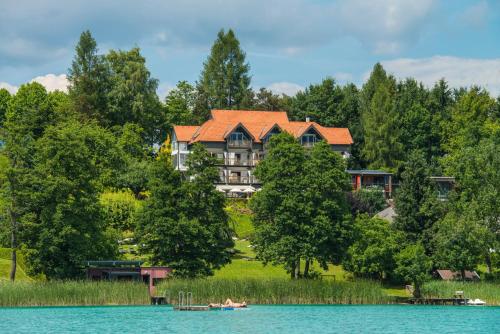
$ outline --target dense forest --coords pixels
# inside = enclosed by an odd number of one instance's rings
[[[213,158],[199,145],[188,158],[188,175],[173,170],[169,155],[168,135],[173,125],[197,125],[208,118],[210,109],[286,110],[292,120],[304,120],[308,117],[324,126],[349,127],[354,140],[350,160],[344,161],[325,145],[317,145],[308,153],[286,133],[273,138],[269,156],[256,170],[264,188],[250,203],[254,214],[256,254],[264,261],[284,265],[293,277],[314,277],[307,269],[310,262],[343,264],[344,268],[357,276],[381,279],[401,279],[419,286],[433,268],[444,267],[463,272],[485,264],[491,276],[498,270],[500,233],[500,98],[494,98],[481,87],[450,88],[444,78],[430,88],[411,78],[399,81],[376,63],[366,83],[359,87],[354,84],[340,85],[330,76],[293,96],[278,95],[265,88],[255,91],[251,85],[251,69],[233,31],[220,30],[195,84],[181,80],[162,102],[157,95],[158,81],[153,78],[139,49],[115,50],[100,55],[96,42],[88,31],[81,34],[68,75],[68,92],[49,92],[39,83],[24,83],[14,95],[2,88],[0,95],[0,246],[24,251],[31,274],[41,274],[50,279],[78,278],[85,260],[119,257],[117,240],[133,237],[140,241],[139,253],[147,255],[152,264],[169,264],[180,277],[206,276],[230,261],[232,243],[224,196],[212,187],[218,175]],[[381,204],[371,193],[359,194],[357,202],[367,202],[358,211],[344,194],[350,190],[346,167],[379,169],[395,173],[400,185],[395,201],[397,217],[393,225],[374,217],[372,206]],[[455,176],[455,190],[447,201],[437,201],[430,175]],[[300,260],[305,262],[304,271],[300,271]]]

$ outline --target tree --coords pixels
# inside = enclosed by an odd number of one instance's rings
[[[78,113],[85,119],[96,119],[101,122],[104,121],[108,106],[108,94],[110,87],[110,70],[105,58],[98,54],[97,43],[88,30],[82,33],[76,48],[76,53],[71,67],[68,71],[69,90],[69,94],[74,102],[74,105]]]
[[[492,236],[484,225],[482,225],[473,217],[469,214],[465,213],[459,216],[453,213],[449,213],[438,225],[434,240],[436,249],[435,258],[437,264],[444,268],[448,268],[454,271],[460,272],[462,279],[465,279],[465,270],[475,270],[478,264],[482,262],[485,254],[489,251],[489,240]]]
[[[214,270],[219,268],[230,261],[230,254],[228,250],[233,244],[229,230],[227,215],[224,210],[224,198],[222,194],[216,191],[213,185],[214,179],[218,174],[213,159],[203,147],[196,144],[187,161],[190,175],[183,181],[179,172],[174,170],[172,164],[167,155],[161,154],[152,166],[149,187],[151,194],[137,218],[138,224],[137,230],[140,237],[143,252],[151,255],[152,264],[166,264],[174,269],[174,275],[181,277],[194,277],[212,275]]]
[[[444,153],[445,134],[445,130],[451,117],[450,109],[454,103],[452,92],[449,88],[447,83],[444,79],[440,79],[434,86],[430,92],[428,106],[432,116],[431,130],[435,141],[439,143],[439,150],[435,153],[438,157],[442,157]]]
[[[308,117],[324,126],[335,126],[340,127],[347,126],[347,120],[342,119],[347,115],[342,115],[339,109],[343,99],[342,88],[337,84],[333,78],[326,78],[319,84],[312,84],[303,91],[299,91],[292,100],[290,111],[290,115],[294,120],[303,121]]]
[[[353,243],[348,249],[346,258],[343,262],[343,267],[357,276],[378,279],[383,279],[391,275],[395,267],[395,262],[394,257],[398,250],[399,246],[399,238],[398,234],[390,225],[387,221],[377,218],[370,218],[366,215],[360,215],[355,219]]]
[[[36,142],[43,134],[45,130],[54,120],[54,112],[45,89],[40,83],[31,83],[21,86],[16,95],[11,98],[5,115],[4,130],[5,147],[4,155],[7,159],[7,166],[4,171],[5,181],[2,186],[1,192],[4,199],[4,211],[9,222],[10,241],[12,266],[10,275],[10,279],[14,282],[17,269],[17,250],[20,244],[19,236],[26,217],[28,217],[32,208],[30,188],[32,183],[32,171],[34,164],[33,152],[37,149]]]
[[[130,190],[121,190],[123,191],[105,192],[100,195],[100,202],[103,209],[104,219],[106,227],[111,227],[120,232],[133,231],[136,225],[135,221],[136,213],[141,207],[141,201],[137,200],[134,195]]]
[[[250,207],[254,213],[253,222],[255,229],[255,249],[258,257],[266,264],[270,262],[274,264],[284,265],[286,270],[290,273],[292,278],[298,278],[299,274],[300,258],[302,254],[301,225],[309,220],[307,203],[303,202],[304,184],[304,169],[305,157],[304,150],[292,135],[285,133],[271,136],[267,157],[256,166],[255,174],[262,183],[262,189],[253,196],[250,203]]]
[[[253,108],[257,110],[278,111],[285,110],[285,104],[283,96],[278,95],[273,93],[272,91],[262,87],[255,95],[253,104]]]
[[[444,165],[449,164],[447,160],[452,159],[454,154],[461,151],[465,147],[473,146],[484,138],[489,136],[492,132],[490,126],[492,124],[499,121],[494,119],[495,111],[495,101],[489,96],[488,92],[477,87],[473,87],[470,91],[462,93],[457,102],[451,110],[451,118],[446,129],[446,141],[443,146],[448,155],[444,160]]]
[[[180,218],[180,213],[178,209],[181,199],[183,195],[181,189],[181,177],[178,171],[174,170],[171,162],[168,156],[160,154],[157,159],[151,165],[149,172],[149,178],[148,187],[150,194],[146,200],[136,219],[137,223],[136,232],[140,240],[141,247],[140,249],[143,253],[150,254],[152,264],[168,264],[176,259],[177,253],[183,251],[175,241],[178,236],[171,227],[176,225]]]
[[[114,135],[117,136],[117,143],[119,147],[124,153],[123,159],[125,163],[123,170],[118,177],[116,187],[124,189],[130,189],[134,194],[136,198],[142,198],[147,188],[148,179],[148,175],[147,171],[152,160],[153,155],[152,148],[145,143],[143,139],[143,129],[138,125],[134,123],[128,123],[121,127],[118,128],[119,131]]]
[[[106,58],[110,68],[110,82],[111,86],[107,95],[108,104],[104,124],[110,127],[120,126],[121,127],[128,123],[134,123],[143,129],[142,133],[144,142],[150,145],[160,142],[165,136],[165,116],[156,93],[158,86],[158,80],[151,78],[150,71],[145,67],[146,60],[141,54],[139,48],[134,48],[129,51],[116,50],[111,50]]]
[[[433,225],[440,217],[440,210],[438,201],[433,186],[429,177],[429,169],[424,159],[423,153],[416,151],[410,155],[408,162],[404,164],[404,169],[401,175],[401,185],[397,193],[395,200],[395,210],[397,214],[395,222],[396,228],[404,233],[410,241],[415,242],[420,240],[424,240],[424,246],[429,245],[430,234],[430,229]]]
[[[328,262],[339,264],[342,259],[351,241],[352,223],[346,194],[351,188],[348,175],[345,171],[345,163],[342,157],[325,142],[321,141],[315,144],[311,151],[306,153],[305,172],[305,204],[309,207],[310,221],[304,221],[303,233],[306,265],[303,276],[307,277],[307,266],[315,258],[325,270]]]
[[[415,150],[419,150],[424,153],[424,157],[428,162],[439,154],[440,147],[439,128],[436,128],[440,123],[434,124],[432,115],[429,106],[429,93],[422,83],[419,84],[415,79],[407,79],[397,84],[397,90],[395,100],[395,113],[397,114],[399,126],[399,137],[398,141],[402,144],[404,151],[409,153]]]
[[[304,276],[307,276],[310,264],[315,259],[325,268],[328,262],[339,262],[350,240],[350,217],[344,191],[350,187],[342,158],[325,143],[319,143],[307,154],[295,138],[285,132],[272,137],[269,144],[269,151],[264,160],[260,162],[254,173],[263,184],[262,190],[253,196],[250,204],[254,214],[256,255],[266,263],[281,264],[295,278],[300,277],[300,265],[301,259],[305,260]]]
[[[198,238],[195,244],[189,247],[193,252],[199,252],[200,256],[196,258],[197,265],[192,264],[190,269],[184,272],[182,276],[212,275],[214,269],[218,269],[231,261],[229,249],[234,246],[228,222],[229,218],[225,210],[225,198],[223,194],[215,189],[214,185],[219,179],[219,171],[216,166],[217,160],[200,144],[194,144],[186,161],[187,170],[186,179],[182,182],[183,194],[183,200],[180,206],[184,219],[180,222],[190,224],[192,231],[204,232]],[[196,223],[199,228],[193,228]]]
[[[230,28],[227,33],[223,30],[219,31],[217,38],[212,47],[211,52],[204,65],[199,81],[198,88],[205,96],[207,104],[207,109],[238,109],[250,105],[250,77],[248,74],[250,68],[249,64],[245,62],[245,53],[240,49],[240,44],[233,31]],[[204,121],[206,117],[202,117]]]
[[[99,198],[104,187],[113,183],[113,174],[118,173],[122,154],[116,146],[112,134],[94,124],[82,124],[78,121],[69,120],[46,129],[44,135],[38,140],[35,155],[34,177],[30,193],[34,209],[24,225],[24,240],[28,250],[26,254],[32,272],[45,274],[48,279],[78,278],[83,275],[83,264],[86,259],[109,259],[117,254],[117,243],[114,235],[106,230]]]
[[[425,255],[425,250],[421,243],[416,244],[413,244],[406,247],[399,253],[395,256],[396,262],[396,266],[395,273],[403,278],[407,282],[413,283],[414,287],[414,292],[413,290],[414,297],[419,298],[421,297],[421,287],[424,282],[429,279],[429,272],[432,266],[432,260]]]
[[[11,98],[10,94],[6,89],[2,88],[1,90],[0,88],[0,128],[2,128],[5,120],[5,115],[7,110],[8,104]]]
[[[166,115],[167,119],[166,123],[171,127],[174,125],[191,125],[200,123],[204,120],[196,118],[194,112],[196,104],[197,94],[196,89],[186,81],[181,81],[177,83],[176,87],[169,92],[165,99]]]
[[[371,168],[384,168],[390,170],[394,170],[398,167],[402,157],[402,146],[399,140],[399,126],[394,106],[395,88],[395,79],[387,76],[381,65],[377,63],[368,81],[363,87],[361,98],[361,105],[362,111],[361,115],[364,135],[364,146],[362,152],[364,157]]]

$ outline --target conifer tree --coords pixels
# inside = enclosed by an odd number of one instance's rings
[[[105,115],[107,112],[107,95],[109,91],[110,83],[110,78],[109,67],[102,55],[98,55],[97,43],[88,30],[82,33],[76,48],[76,53],[71,67],[68,71],[69,89],[69,94],[73,99],[76,110],[82,115],[84,119],[96,119],[102,122],[105,120]]]
[[[378,62],[375,66],[369,79],[363,87],[361,97],[362,119],[362,123],[364,135],[364,145],[362,153],[371,168],[382,168],[390,170],[394,170],[398,167],[402,157],[402,146],[399,140],[399,131],[397,117],[394,106],[395,86],[395,81],[393,77],[388,76],[381,65]]]
[[[245,61],[245,52],[240,48],[240,44],[233,31],[230,29],[226,32],[223,30],[219,31],[217,38],[212,47],[211,52],[204,65],[198,84],[198,89],[200,97],[206,104],[206,108],[204,113],[199,115],[202,120],[207,118],[209,109],[235,109],[242,108],[251,104],[250,98],[251,96],[249,71],[250,67]],[[198,113],[203,112],[198,109]]]

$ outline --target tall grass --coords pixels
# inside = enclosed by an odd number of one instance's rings
[[[492,282],[470,282],[448,281],[432,281],[425,284],[422,288],[422,293],[423,297],[432,298],[451,298],[456,291],[464,291],[465,298],[478,298],[484,300],[490,305],[500,305],[500,284]]]
[[[389,303],[394,300],[384,293],[380,284],[370,281],[341,282],[322,280],[308,280],[270,279],[266,280],[260,279],[196,279],[190,280],[172,279],[164,282],[159,288],[159,292],[171,297],[172,303],[176,303],[179,291],[193,292],[193,303],[202,304],[207,304],[211,302],[223,302],[227,297],[239,302],[243,300],[251,304],[382,304]]]
[[[128,305],[149,304],[150,302],[147,286],[142,283],[128,282],[111,282],[71,281],[64,281],[58,282],[51,281],[47,282],[18,282],[14,283],[6,282],[0,282],[0,306],[45,306],[102,305]]]

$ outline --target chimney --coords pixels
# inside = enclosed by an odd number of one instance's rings
[[[306,117],[306,122],[310,122],[310,117]]]

